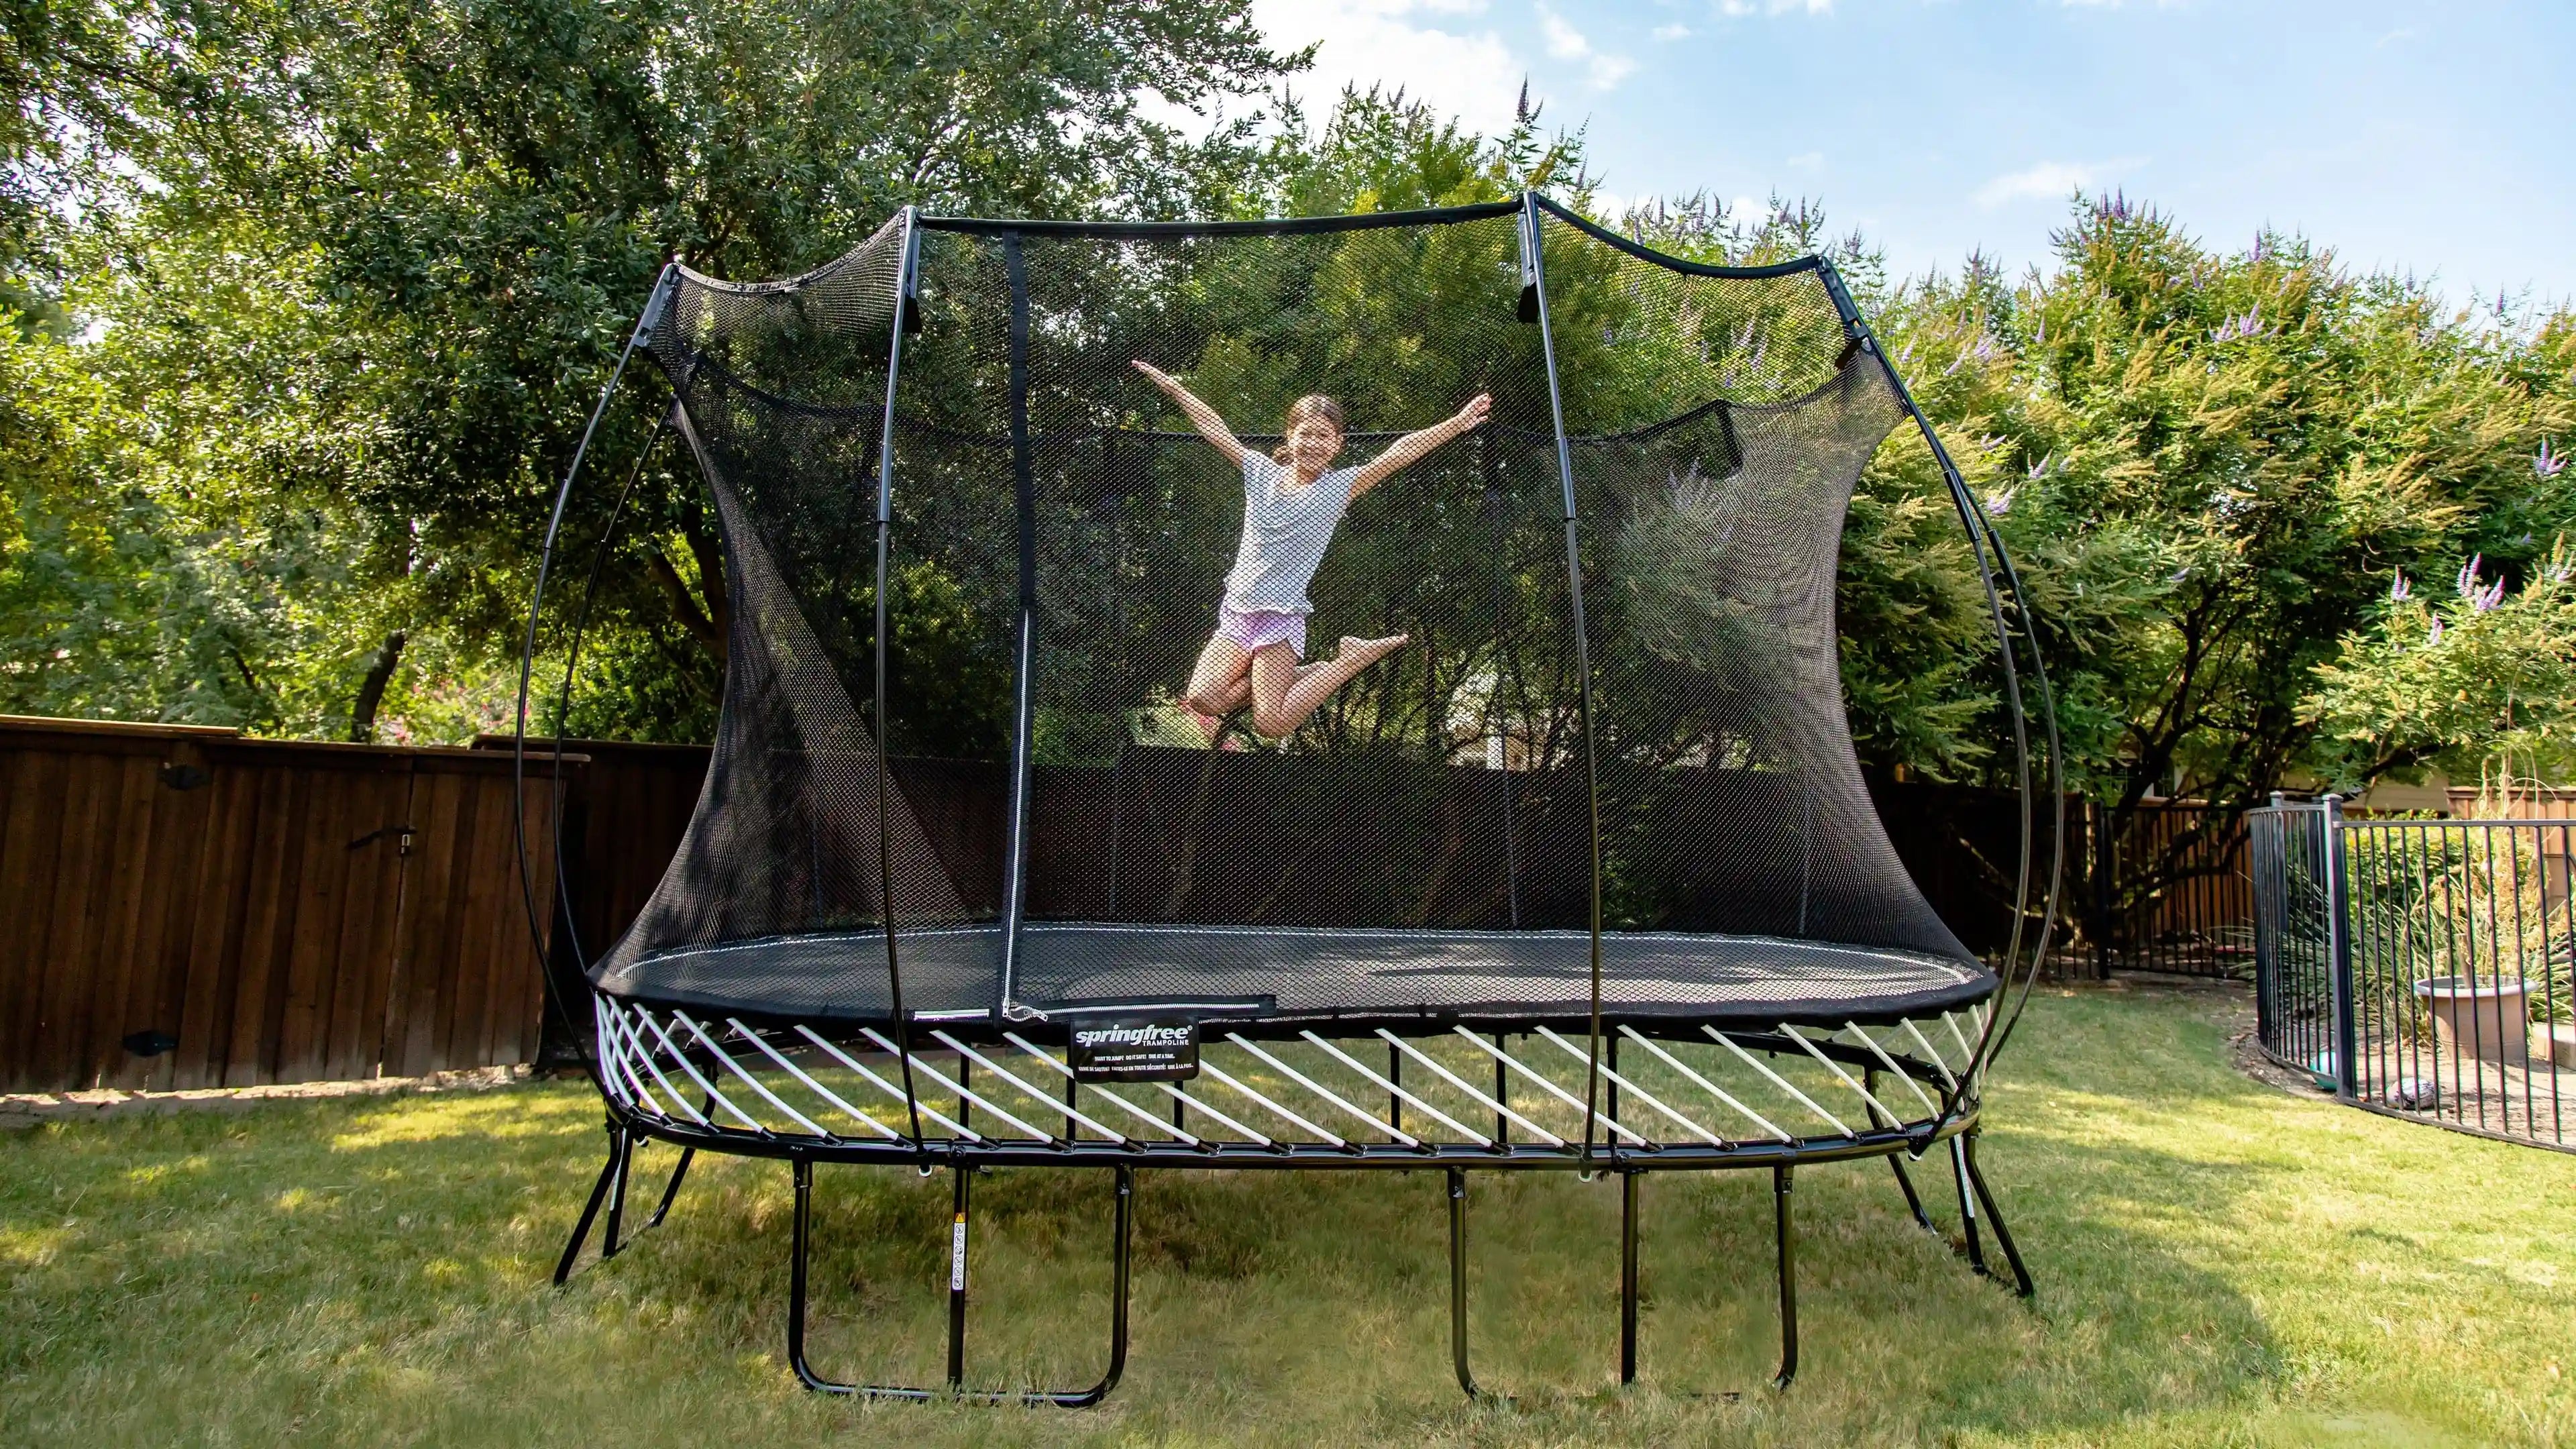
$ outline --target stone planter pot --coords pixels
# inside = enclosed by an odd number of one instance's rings
[[[2526,1057],[2528,984],[2519,979],[2478,978],[2473,986],[2469,977],[2447,976],[2415,981],[2414,992],[2436,1020],[2438,1034],[2456,1054],[2497,1062],[2522,1062]]]

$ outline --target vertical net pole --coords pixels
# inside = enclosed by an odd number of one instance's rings
[[[996,1014],[1006,1020],[1014,1014],[1017,945],[1024,910],[1028,807],[1032,751],[1032,673],[1037,604],[1036,588],[1034,473],[1028,409],[1029,294],[1022,233],[1010,230],[1002,238],[1010,301],[1008,332],[1009,427],[1016,507],[1018,616],[1013,751],[1001,959]]]
[[[903,212],[904,233],[896,292],[880,444],[874,550],[874,695],[878,853],[880,872],[880,907],[883,920],[891,1013],[911,1135],[918,1151],[924,1143],[910,1058],[908,1019],[902,1003],[891,854],[890,723],[888,708],[889,599],[888,593],[896,398],[907,312],[913,304],[919,242],[918,209],[907,205]]]
[[[1578,508],[1557,365],[1553,350],[1544,273],[1541,215],[1536,191],[1523,193],[1522,231],[1525,295],[1533,301],[1541,338],[1560,481],[1571,618],[1578,676],[1578,724],[1582,736],[1589,832],[1589,1004],[1583,1157],[1588,1162],[1593,1154],[1593,1127],[1600,1083],[1602,964],[1601,946],[1603,869],[1597,760],[1578,532]]]

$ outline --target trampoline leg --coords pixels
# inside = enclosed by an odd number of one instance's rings
[[[1887,1158],[1914,1220],[1925,1231],[1936,1230],[1902,1161],[1893,1153]],[[1875,1067],[1867,1067],[1864,1074],[1864,1087],[1874,1097],[1880,1074]],[[1886,1121],[1874,1103],[1867,1106],[1868,1119],[1873,1127],[1896,1125]]]
[[[1964,1133],[1950,1140],[1953,1175],[1962,1218],[1966,1253],[1973,1271],[1980,1276],[1991,1276],[1982,1245],[1976,1205],[1973,1199]]]
[[[970,1169],[960,1163],[952,1166],[954,1200],[950,1248],[949,1325],[947,1379],[951,1392],[962,1391],[967,1309],[966,1273],[968,1229]]]
[[[648,1220],[647,1227],[658,1227],[663,1223],[694,1160],[695,1147],[684,1147],[655,1211]],[[710,1092],[700,1110],[701,1118],[713,1110],[715,1098]]]
[[[1113,1296],[1109,1363],[1101,1381],[1083,1390],[967,1390],[961,1385],[963,1312],[962,1261],[956,1229],[952,1227],[950,1380],[942,1389],[846,1383],[823,1378],[810,1367],[805,1350],[813,1163],[801,1158],[793,1162],[794,1201],[787,1342],[790,1365],[800,1383],[809,1390],[832,1394],[917,1401],[957,1398],[989,1404],[1014,1403],[1076,1408],[1093,1406],[1105,1399],[1122,1377],[1127,1355],[1132,1254],[1133,1168],[1122,1164],[1115,1168],[1113,1247]],[[957,1225],[962,1225],[965,1195],[963,1167],[959,1170]]]
[[[616,1172],[603,1228],[602,1261],[612,1258],[621,1250],[621,1229],[633,1157],[637,1144],[633,1136],[621,1133],[621,1141],[615,1153]]]
[[[553,1283],[559,1287],[567,1282],[584,1243],[620,1165],[622,1134],[613,1123],[609,1128],[610,1150],[592,1191],[560,1258],[553,1276]]]
[[[1979,1166],[1976,1154],[1976,1136],[1971,1133],[1962,1135],[1965,1144],[1962,1156],[1975,1195],[1984,1210],[1997,1242],[2014,1276],[2016,1294],[2025,1299],[2035,1295],[2035,1285],[2020,1255]]]
[[[1916,1189],[1898,1156],[1891,1154],[1888,1160],[1915,1222],[1925,1231],[1937,1231],[1924,1206]]]
[[[1621,1315],[1620,1362],[1620,1384],[1627,1385],[1636,1382],[1639,1303],[1639,1201],[1641,1174],[1630,1171],[1622,1174]]]
[[[685,1147],[677,1163],[656,1208],[647,1223],[648,1228],[660,1226],[674,1202],[694,1157],[694,1147]]]
[[[1487,1397],[1472,1378],[1467,1331],[1467,1270],[1466,1178],[1463,1169],[1452,1167],[1446,1171],[1450,1237],[1450,1309],[1454,1373],[1461,1388],[1472,1401]]]
[[[1780,1318],[1782,1338],[1781,1364],[1773,1385],[1784,1391],[1794,1379],[1798,1366],[1798,1341],[1794,1253],[1795,1243],[1791,1201],[1793,1166],[1783,1164],[1774,1166],[1775,1216]]]

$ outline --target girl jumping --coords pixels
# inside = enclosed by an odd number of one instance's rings
[[[1349,503],[1388,477],[1486,421],[1491,396],[1478,394],[1453,418],[1402,437],[1364,466],[1331,469],[1344,446],[1344,409],[1322,394],[1302,397],[1286,413],[1283,443],[1273,456],[1245,448],[1218,413],[1169,375],[1139,359],[1133,365],[1172,398],[1199,433],[1242,471],[1245,487],[1244,519],[1236,560],[1228,576],[1216,630],[1203,648],[1181,703],[1203,718],[1213,740],[1225,717],[1249,705],[1253,730],[1271,739],[1289,736],[1341,686],[1410,639],[1405,633],[1371,640],[1345,635],[1333,660],[1302,664],[1311,605],[1306,591]]]

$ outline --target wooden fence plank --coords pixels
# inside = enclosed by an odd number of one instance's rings
[[[58,838],[54,887],[57,899],[44,949],[47,961],[63,965],[45,974],[38,1002],[38,1042],[30,1067],[48,1080],[76,1080],[77,1042],[85,1026],[80,983],[95,968],[100,889],[99,866],[109,846],[99,837],[112,826],[108,799],[113,781],[105,762],[96,756],[76,756],[69,760],[62,813],[56,823]]]
[[[170,1073],[173,1086],[199,1088],[220,1084],[229,1055],[235,982],[244,934],[251,838],[256,827],[259,781],[254,771],[215,767],[207,789],[207,848],[200,860],[195,891],[196,912],[189,924],[179,1042]]]
[[[281,973],[291,934],[294,881],[300,865],[300,837],[293,827],[300,813],[300,775],[289,768],[255,770],[252,787],[256,792],[238,964],[230,973],[230,1033],[218,1082],[228,1087],[262,1083],[277,1025],[269,1011],[271,981]]]
[[[57,898],[55,883],[61,839],[60,824],[70,761],[61,752],[43,751],[19,755],[13,772],[5,836],[0,838],[0,861],[6,862],[10,889],[0,890],[0,954],[8,958],[7,993],[0,1001],[0,1076],[12,1090],[37,1090],[50,1081],[37,1068],[47,950]]]
[[[79,1056],[74,1069],[82,1080],[105,1082],[121,1074],[127,1054],[120,1042],[133,1028],[127,1024],[129,992],[142,969],[137,959],[145,933],[147,872],[157,828],[160,787],[155,762],[147,756],[127,755],[113,760],[112,845],[99,864],[103,876],[102,911],[94,969],[86,983],[86,1028],[76,1040]]]

